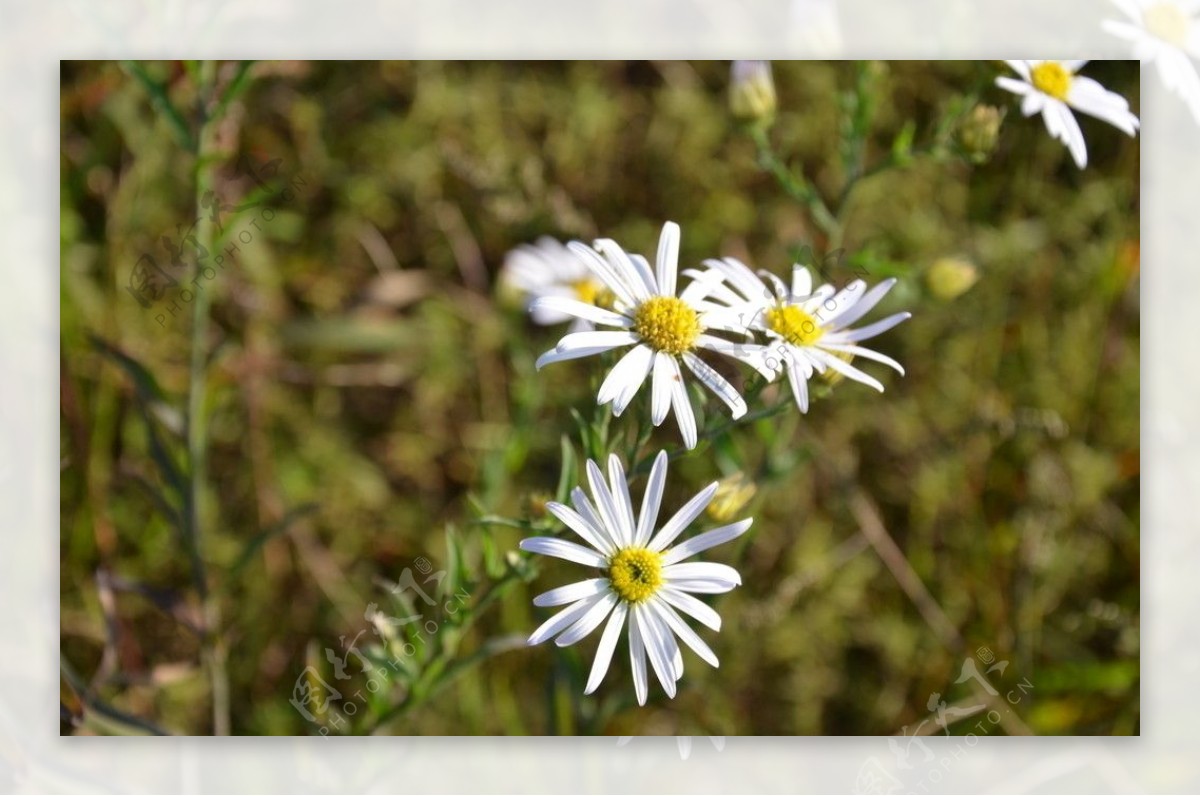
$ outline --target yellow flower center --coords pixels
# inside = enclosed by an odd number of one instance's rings
[[[582,302],[607,309],[611,309],[614,302],[613,294],[596,281],[591,279],[583,279],[570,284],[578,300]]]
[[[1043,93],[1061,101],[1065,101],[1072,81],[1072,74],[1059,63],[1054,61],[1046,61],[1034,67],[1031,72],[1031,81],[1036,88]]]
[[[797,306],[778,306],[765,312],[765,318],[768,328],[777,333],[790,343],[797,346],[813,345],[823,336],[824,332],[814,318]]]
[[[645,548],[626,548],[619,551],[609,560],[609,577],[613,589],[621,599],[629,603],[642,603],[655,593],[662,582],[661,568],[661,554],[653,552]]]
[[[654,296],[639,305],[635,314],[635,332],[655,350],[678,356],[693,347],[701,329],[698,315],[688,304],[676,297]]]
[[[1172,3],[1164,2],[1155,5],[1145,11],[1143,17],[1145,28],[1155,36],[1176,47],[1182,47],[1186,41],[1189,24],[1189,20],[1182,10]]]

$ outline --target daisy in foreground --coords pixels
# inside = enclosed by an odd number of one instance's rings
[[[697,443],[696,423],[681,369],[681,363],[730,408],[734,420],[746,413],[746,403],[734,386],[696,355],[697,349],[706,349],[744,360],[743,345],[711,335],[710,330],[745,332],[738,324],[736,316],[713,304],[704,312],[699,305],[711,283],[699,278],[676,296],[677,268],[680,234],[679,225],[668,221],[662,229],[654,272],[643,257],[628,254],[611,239],[597,240],[594,249],[576,241],[569,244],[570,249],[589,265],[593,273],[615,297],[611,310],[568,297],[546,296],[532,301],[531,312],[559,312],[614,329],[567,334],[555,347],[538,358],[536,366],[585,357],[628,346],[634,346],[612,369],[598,390],[597,403],[610,403],[616,417],[624,411],[649,375],[652,381],[651,420],[658,427],[673,408],[686,447],[691,450]]]
[[[839,291],[827,283],[813,291],[812,276],[804,265],[794,264],[790,289],[776,275],[763,271],[758,272],[769,281],[769,287],[743,263],[733,258],[719,260],[706,260],[704,264],[722,279],[722,283],[712,288],[706,303],[718,302],[741,318],[748,328],[765,333],[773,342],[764,346],[746,346],[746,356],[757,356],[756,366],[776,375],[783,369],[787,372],[794,399],[801,412],[807,412],[809,401],[807,381],[816,373],[824,374],[829,370],[883,392],[883,384],[850,363],[855,356],[887,364],[903,376],[904,368],[891,358],[856,343],[879,335],[911,317],[910,312],[900,312],[865,326],[854,328],[850,326],[871,311],[897,282],[891,277],[867,291],[865,281],[855,280]]]
[[[1050,135],[1066,144],[1078,167],[1083,168],[1087,163],[1086,142],[1071,109],[1102,119],[1132,137],[1139,129],[1139,120],[1129,109],[1128,102],[1121,96],[1106,89],[1094,80],[1076,74],[1088,61],[1082,60],[1053,61],[1009,60],[1005,62],[1023,79],[1017,80],[1005,76],[997,77],[996,85],[1022,97],[1021,112],[1028,117],[1040,112]]]
[[[550,296],[570,298],[589,305],[600,306],[611,305],[611,296],[592,274],[585,261],[581,259],[564,244],[545,235],[532,244],[524,244],[509,252],[500,273],[501,288],[517,291],[525,298],[527,307],[538,298]],[[591,330],[594,326],[588,321],[552,308],[542,308],[531,312],[532,321],[540,325],[555,325],[574,320],[571,331]]]
[[[1113,0],[1114,4],[1126,15],[1128,21],[1105,20],[1102,25],[1106,31],[1133,44],[1133,56],[1139,60],[1156,63],[1160,78],[1167,89],[1178,93],[1188,106],[1196,120],[1200,125],[1200,74],[1191,58],[1200,58],[1200,3],[1195,0]]]
[[[677,613],[682,612],[714,630],[720,630],[721,619],[713,609],[691,595],[724,593],[741,584],[741,577],[732,567],[715,563],[680,563],[700,552],[740,536],[751,527],[751,518],[694,536],[681,544],[670,546],[704,510],[718,488],[715,482],[696,495],[655,532],[667,471],[667,453],[663,451],[656,457],[636,520],[623,466],[615,455],[608,458],[608,482],[595,461],[587,461],[587,476],[595,503],[577,486],[570,497],[574,508],[553,501],[546,509],[573,531],[589,546],[551,537],[536,537],[522,540],[520,549],[578,563],[598,570],[599,576],[545,592],[532,601],[539,607],[569,605],[541,625],[527,640],[533,646],[553,638],[560,648],[581,641],[607,620],[584,692],[593,694],[607,673],[622,627],[628,624],[628,642],[636,696],[640,705],[646,704],[648,693],[647,658],[665,692],[673,698],[683,671],[683,660],[676,636],[712,667],[720,665],[713,651]]]

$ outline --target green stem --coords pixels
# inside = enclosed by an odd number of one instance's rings
[[[202,508],[206,487],[207,453],[207,425],[204,412],[207,387],[207,336],[211,293],[201,285],[205,263],[198,259],[192,289],[194,295],[190,347],[190,369],[187,411],[187,444],[190,473],[187,506],[187,529],[196,590],[204,608],[206,634],[202,657],[210,677],[212,697],[213,731],[215,735],[228,735],[230,731],[229,689],[225,663],[226,653],[219,635],[220,618],[218,604],[211,598],[203,562],[201,540],[205,526]],[[195,191],[196,237],[201,251],[211,251],[214,241],[212,221],[204,211],[203,198],[213,187],[218,159],[210,154],[214,147],[215,117],[208,114],[216,75],[216,62],[207,60],[201,65],[198,95],[200,125],[196,138],[196,187]]]
[[[760,167],[769,172],[789,196],[806,207],[815,223],[829,237],[831,249],[840,244],[841,234],[841,225],[817,190],[801,175],[791,170],[778,156],[771,145],[766,131],[760,128],[754,128],[751,133],[757,148]]]

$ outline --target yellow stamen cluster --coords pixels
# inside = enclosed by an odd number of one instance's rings
[[[824,331],[812,316],[797,306],[778,306],[768,310],[765,314],[765,320],[768,327],[793,345],[800,346],[813,345],[823,336]]]
[[[635,314],[635,332],[654,349],[673,355],[679,355],[693,348],[701,329],[698,315],[688,304],[679,298],[667,296],[654,296],[639,305]]]
[[[570,285],[579,301],[606,309],[612,309],[614,298],[613,294],[598,282],[592,279],[582,279]]]
[[[646,548],[626,548],[619,551],[609,560],[609,578],[613,589],[620,598],[629,603],[641,603],[653,595],[662,583],[662,572],[661,555]]]
[[[1145,28],[1155,36],[1174,46],[1182,48],[1186,42],[1189,25],[1189,20],[1180,8],[1171,3],[1159,3],[1144,12],[1143,17]]]
[[[1031,71],[1031,81],[1036,88],[1043,93],[1061,101],[1066,100],[1073,79],[1071,73],[1059,63],[1054,61],[1046,61],[1034,67]]]

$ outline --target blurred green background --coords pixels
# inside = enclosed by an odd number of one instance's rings
[[[218,66],[218,84],[246,81],[213,134],[223,154],[214,187],[231,206],[256,197],[274,214],[210,281],[209,460],[201,549],[228,687],[230,731],[240,734],[306,734],[320,731],[288,702],[307,665],[350,693],[366,679],[337,680],[322,651],[369,629],[363,610],[417,560],[452,566],[444,529],[453,525],[471,599],[486,593],[485,558],[515,550],[521,530],[474,524],[480,512],[527,518],[558,483],[561,435],[574,433],[569,407],[591,414],[600,363],[589,359],[534,371],[533,361],[564,330],[536,328],[494,291],[504,253],[545,233],[561,239],[609,237],[652,257],[665,219],[683,225],[681,265],[727,254],[785,275],[798,246],[824,244],[805,212],[758,167],[754,145],[729,117],[727,63],[258,63],[243,72],[234,61]],[[906,377],[868,365],[888,392],[840,382],[803,417],[794,411],[751,425],[673,467],[665,508],[671,510],[710,480],[742,470],[757,482],[752,532],[706,557],[738,566],[745,586],[711,601],[725,620],[720,635],[701,630],[722,661],[714,671],[686,652],[687,672],[673,702],[652,683],[650,706],[636,707],[623,643],[597,696],[581,696],[598,634],[570,649],[515,647],[466,670],[430,699],[378,728],[399,734],[892,734],[931,718],[930,694],[964,710],[981,702],[970,683],[956,684],[966,657],[1010,662],[989,677],[1002,694],[1024,681],[1033,685],[994,733],[1133,734],[1139,732],[1139,142],[1084,117],[1091,164],[1080,172],[1038,119],[1022,119],[1011,96],[989,87],[983,100],[1008,109],[995,154],[983,165],[925,160],[863,180],[847,205],[844,246],[873,282],[895,274],[901,281],[870,319],[907,308],[915,317],[872,343],[906,365]],[[61,644],[67,704],[87,702],[82,732],[132,731],[140,724],[179,734],[215,731],[190,559],[161,502],[161,458],[177,450],[188,386],[190,309],[162,318],[167,302],[144,310],[125,288],[138,257],[195,219],[195,162],[144,88],[116,63],[63,62],[61,93]],[[829,196],[841,190],[841,100],[856,74],[850,63],[774,63],[780,114],[769,135],[780,155]],[[991,63],[873,63],[876,109],[865,157],[877,163],[911,119],[920,145],[952,100],[1005,67]],[[550,567],[493,602],[455,639],[460,656],[533,629],[547,616],[530,598],[580,575],[577,567]],[[979,282],[952,300],[930,290],[929,268],[947,257],[973,265]],[[163,61],[142,66],[180,109],[196,103],[188,65]],[[1084,71],[1138,106],[1138,64],[1093,62]],[[273,181],[295,192],[263,198],[235,163],[275,163]],[[388,686],[337,732],[363,732],[396,696]],[[929,595],[921,607],[912,599],[895,572],[915,574]],[[651,443],[675,448],[679,434],[669,420]],[[256,216],[227,214],[234,235]]]

